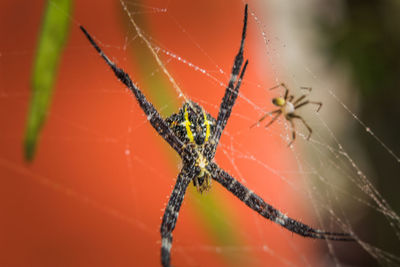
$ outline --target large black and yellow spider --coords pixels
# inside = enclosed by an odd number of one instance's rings
[[[178,153],[182,160],[183,166],[179,174],[164,213],[161,226],[161,262],[163,266],[170,266],[170,252],[172,244],[172,233],[175,227],[188,184],[192,181],[200,193],[209,189],[211,184],[211,179],[215,180],[237,197],[249,207],[265,218],[274,222],[294,233],[310,238],[349,241],[354,240],[350,234],[329,232],[316,229],[290,218],[267,203],[260,197],[247,188],[216,164],[213,159],[222,133],[229,118],[237,96],[248,61],[243,64],[243,53],[247,24],[247,5],[245,6],[244,23],[239,51],[235,58],[230,78],[219,110],[217,119],[215,119],[200,106],[192,101],[186,101],[177,113],[172,115],[164,120],[155,108],[145,97],[137,86],[133,83],[128,74],[114,64],[104,53],[85,29],[81,26],[83,32],[100,55],[114,72],[117,78],[127,86],[133,93],[152,126],[162,138],[168,142],[173,149]]]
[[[299,115],[295,113],[297,109],[308,104],[313,104],[318,105],[317,112],[319,111],[323,104],[320,102],[306,100],[306,95],[302,94],[299,98],[295,99],[294,95],[289,94],[289,90],[287,86],[283,83],[281,83],[269,89],[272,90],[281,87],[285,89],[284,97],[273,98],[272,101],[273,104],[279,107],[279,109],[269,112],[265,113],[257,122],[249,127],[251,128],[257,125],[261,122],[269,115],[276,114],[265,126],[266,128],[272,124],[282,113],[287,121],[289,121],[292,127],[292,139],[288,146],[289,146],[295,141],[296,137],[295,126],[293,120],[298,118],[305,126],[308,129],[309,133],[306,139],[309,140],[312,133],[312,129],[303,118]],[[310,87],[301,87],[301,89],[306,89],[310,91],[313,89]]]

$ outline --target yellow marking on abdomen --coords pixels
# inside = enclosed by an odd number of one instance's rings
[[[185,125],[186,129],[186,134],[190,141],[190,142],[194,142],[194,139],[193,134],[190,128],[191,122],[189,120],[188,115],[187,108],[185,105],[185,110],[184,115],[185,121],[182,123]]]
[[[210,123],[207,118],[207,116],[204,110],[203,111],[204,119],[204,123],[206,126],[206,131],[205,142],[207,142],[210,135]]]

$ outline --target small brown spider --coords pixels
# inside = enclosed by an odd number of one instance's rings
[[[289,121],[292,127],[292,141],[287,145],[290,146],[295,140],[296,136],[295,127],[293,119],[297,119],[301,120],[308,130],[309,134],[306,139],[309,140],[311,136],[312,132],[311,128],[302,117],[296,114],[295,111],[299,108],[310,103],[313,104],[318,105],[317,112],[319,111],[322,106],[322,103],[313,101],[305,100],[306,96],[307,95],[303,95],[296,99],[295,99],[294,95],[289,95],[289,90],[287,86],[283,82],[269,89],[272,90],[281,87],[285,88],[285,92],[284,97],[273,98],[271,102],[280,108],[271,112],[268,112],[264,115],[254,124],[250,128],[254,127],[264,120],[268,115],[276,114],[269,123],[264,126],[266,127],[270,126],[282,113],[287,121]],[[301,87],[301,89],[305,89],[310,91],[313,89],[310,87]]]

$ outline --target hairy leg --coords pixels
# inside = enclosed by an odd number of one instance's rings
[[[146,98],[138,87],[133,83],[128,74],[118,67],[107,56],[100,48],[89,33],[86,30],[82,25],[80,28],[88,39],[89,41],[99,54],[113,71],[116,77],[123,83],[132,91],[144,113],[146,114],[147,118],[153,127],[163,139],[167,141],[171,146],[173,148],[180,154],[183,145],[181,141],[176,137],[158,112],[155,108]]]

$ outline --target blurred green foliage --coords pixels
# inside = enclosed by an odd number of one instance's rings
[[[368,0],[364,1],[345,1],[342,19],[333,24],[323,23],[326,43],[329,47],[332,59],[338,61],[345,61],[351,68],[353,76],[364,98],[387,98],[386,94],[399,96],[398,90],[393,90],[399,86],[400,56],[400,2],[387,0]]]
[[[68,16],[72,7],[72,0],[52,0],[47,2],[39,36],[38,44],[36,52],[31,82],[32,94],[28,116],[24,144],[25,159],[32,160],[35,154],[35,150],[39,135],[45,121],[52,95],[54,84],[56,78],[57,70],[64,45],[67,39],[70,20]]]

